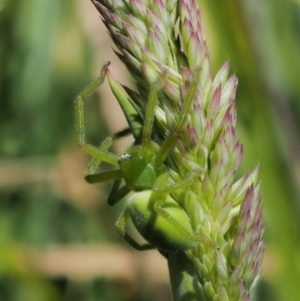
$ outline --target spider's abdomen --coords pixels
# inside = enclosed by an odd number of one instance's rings
[[[154,199],[153,191],[147,190],[134,194],[128,204],[128,206],[131,218],[135,226],[140,233],[146,240],[157,248],[168,251],[180,251],[194,248],[196,244],[194,240],[192,240],[186,236],[187,232],[189,234],[193,232],[190,220],[187,214],[169,194],[161,199]],[[155,210],[155,206],[159,206],[163,213]],[[182,227],[176,227],[177,222]],[[186,231],[181,231],[183,227]]]

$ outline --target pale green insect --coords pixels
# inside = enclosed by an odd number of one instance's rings
[[[106,138],[99,147],[86,144],[84,136],[84,121],[83,102],[86,97],[102,84],[108,71],[109,62],[104,65],[99,77],[79,94],[75,101],[76,123],[77,140],[81,148],[94,158],[88,166],[86,180],[90,183],[94,183],[115,180],[107,203],[112,206],[119,201],[130,192],[134,192],[130,198],[124,211],[116,222],[117,231],[131,246],[138,250],[146,250],[156,248],[165,252],[180,251],[194,248],[200,242],[214,248],[219,248],[210,238],[203,234],[195,234],[188,216],[182,207],[169,195],[176,190],[190,187],[200,175],[200,171],[195,170],[185,179],[170,185],[166,185],[170,177],[164,162],[176,142],[185,123],[193,100],[197,84],[196,80],[191,84],[181,110],[181,115],[174,128],[165,139],[161,146],[151,141],[150,137],[153,125],[158,90],[163,86],[167,76],[167,69],[162,75],[160,79],[151,86],[144,118],[144,122],[130,101],[124,95],[116,82],[109,82],[120,104],[129,124],[129,128]],[[132,146],[120,157],[108,151],[113,141],[129,134],[133,134],[137,144]],[[148,243],[142,245],[135,241],[125,230],[125,225],[129,218]],[[95,170],[101,161],[119,166],[119,169],[95,174]],[[126,184],[120,188],[122,178]]]

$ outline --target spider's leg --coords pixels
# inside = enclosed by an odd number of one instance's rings
[[[168,212],[163,208],[163,202],[157,201],[154,205],[154,210],[162,217],[184,237],[192,241],[199,242],[203,243],[210,247],[215,249],[219,249],[219,246],[207,236],[204,234],[197,234],[189,232],[189,231]]]
[[[95,174],[90,175],[86,175],[85,178],[86,181],[91,184],[95,183],[99,183],[104,182],[115,180],[122,179],[122,174],[120,170],[110,170],[112,171],[103,172]]]
[[[86,143],[85,142],[85,132],[84,111],[84,100],[98,88],[104,82],[105,78],[105,70],[109,66],[110,62],[107,62],[103,67],[100,73],[100,76],[89,85],[82,91],[78,95],[75,100],[75,106],[76,128],[76,135],[78,143],[82,148]]]
[[[185,126],[192,103],[193,103],[197,88],[199,84],[199,76],[200,70],[198,67],[194,72],[191,83],[188,90],[186,97],[184,99],[182,108],[180,114],[179,118],[177,121],[175,126],[170,132],[160,149],[155,160],[155,168],[158,169],[163,164],[169,153],[178,139],[183,128]]]
[[[114,141],[121,138],[125,137],[131,134],[131,129],[129,128],[127,128],[123,130],[113,134],[109,136],[103,141],[99,147],[99,150],[103,151],[107,151]],[[99,159],[95,157],[93,157],[89,163],[87,168],[86,171],[86,176],[88,176],[94,174],[102,160]]]
[[[202,171],[200,168],[189,173],[188,177],[171,185],[166,185],[169,175],[166,173],[160,175],[158,179],[157,179],[153,189],[153,194],[154,194],[159,198],[171,193],[177,190],[187,188],[192,185],[194,181],[202,175]]]
[[[155,249],[155,246],[148,244],[141,245],[132,238],[125,230],[125,225],[128,220],[130,217],[130,213],[127,207],[124,212],[121,214],[116,223],[116,226],[118,234],[130,245],[135,249],[141,251],[149,250],[151,249]]]
[[[124,185],[121,189],[120,186],[123,176],[120,170],[111,170],[113,171],[109,171],[90,175],[87,175],[85,178],[88,183],[95,183],[104,182],[108,181],[115,180],[113,186],[109,195],[107,201],[110,206],[113,206],[122,199],[131,191],[127,185]]]
[[[218,249],[220,247],[216,243],[207,236],[203,234],[196,234],[187,230],[181,223],[166,210],[164,208],[164,201],[156,201],[154,204],[154,209],[156,213],[162,217],[175,229],[185,238],[196,243],[199,242],[203,243],[212,248]],[[161,175],[157,180],[154,188],[152,194],[152,198],[157,200],[158,199],[162,199],[166,196],[179,189],[187,188],[191,186],[195,180],[201,176],[203,171],[200,168],[191,172],[187,178],[168,186],[164,186],[169,176],[167,173]]]
[[[155,109],[157,105],[158,99],[158,91],[163,88],[164,83],[165,84],[168,74],[168,69],[165,69],[158,80],[154,83],[151,85],[149,94],[147,102],[147,106],[144,120],[144,124],[142,138],[142,144],[146,155],[146,157],[148,153],[151,157],[153,153],[147,150],[151,150],[151,145],[150,147],[151,141],[150,136],[151,134],[154,121],[155,113]]]
[[[114,165],[118,165],[118,156],[113,154],[106,151],[101,151],[100,149],[85,142],[85,133],[84,110],[84,100],[93,92],[104,82],[105,78],[105,72],[111,62],[107,62],[103,67],[100,73],[100,76],[89,85],[76,97],[75,102],[76,134],[77,140],[79,145],[85,152],[98,159]]]
[[[108,204],[111,206],[113,206],[122,199],[131,191],[129,187],[126,185],[119,189],[121,181],[121,179],[117,179],[119,180],[115,180],[115,181],[112,188],[107,200]]]

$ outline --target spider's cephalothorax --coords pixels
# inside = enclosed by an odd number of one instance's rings
[[[158,176],[158,171],[154,167],[156,152],[159,148],[157,144],[151,142],[151,148],[145,152],[143,145],[137,145],[133,146],[126,151],[126,153],[119,157],[118,160],[119,166],[123,177],[126,184],[131,190],[136,192],[151,189],[153,188]]]
[[[82,92],[78,96],[75,101],[77,139],[81,148],[93,158],[87,170],[86,180],[90,183],[94,183],[115,180],[108,201],[109,205],[114,205],[129,193],[133,192],[124,211],[116,222],[118,232],[130,245],[139,250],[145,250],[155,248],[168,252],[185,250],[193,248],[200,242],[214,248],[219,248],[214,242],[204,234],[194,233],[189,217],[183,209],[173,198],[171,194],[178,190],[190,187],[201,175],[201,170],[192,170],[187,177],[175,183],[171,178],[166,167],[164,166],[164,162],[172,150],[186,122],[187,117],[194,98],[199,76],[195,76],[190,85],[187,95],[182,101],[181,113],[174,127],[159,146],[150,139],[155,117],[155,109],[157,105],[158,91],[164,84],[168,73],[166,69],[157,82],[151,85],[145,115],[142,119],[128,99],[122,99],[117,90],[121,88],[114,82],[114,92],[121,105],[128,122],[130,128],[105,138],[99,148],[86,143],[84,137],[84,123],[83,102],[86,97],[102,84],[108,71],[108,62],[103,68],[99,77]],[[136,140],[142,142],[132,146],[120,157],[108,151],[113,141],[131,133]],[[135,226],[142,236],[147,240],[148,244],[140,245],[125,231],[125,224],[130,217]],[[113,165],[119,166],[119,169],[100,173],[94,173],[101,160]],[[123,179],[126,185],[120,187]],[[143,119],[143,126],[139,120]]]

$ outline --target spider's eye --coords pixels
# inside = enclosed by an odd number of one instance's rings
[[[131,159],[131,155],[129,154],[125,154],[121,155],[118,159],[118,163]]]

